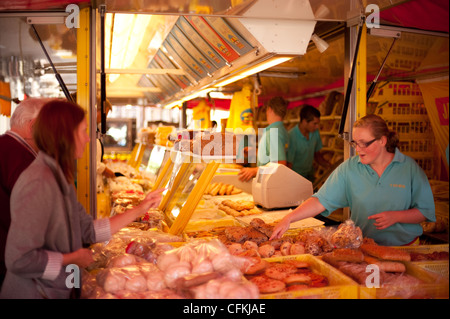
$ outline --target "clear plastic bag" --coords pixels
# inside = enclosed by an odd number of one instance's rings
[[[363,242],[363,236],[362,232],[360,228],[356,226],[352,220],[348,219],[339,225],[336,231],[330,236],[329,241],[333,248],[353,248],[355,249],[360,247]]]

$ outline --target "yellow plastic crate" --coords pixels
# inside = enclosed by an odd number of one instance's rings
[[[439,275],[448,279],[449,277],[449,262],[447,261],[438,260],[436,261],[420,261],[414,262],[412,263],[431,272],[439,274]]]
[[[422,101],[417,101],[413,102],[407,101],[386,101],[378,104],[375,110],[375,114],[379,115],[385,118],[392,119],[401,117],[403,119],[428,119],[427,111],[425,105]]]
[[[449,260],[428,260],[426,261],[412,261],[411,263],[415,265],[437,274],[448,279],[449,277]],[[434,252],[449,252],[449,244],[442,244],[438,245],[430,245],[408,246],[400,246],[395,248],[397,248],[411,253],[415,253],[430,254]]]
[[[421,139],[417,138],[418,139],[404,139],[400,140],[398,147],[401,152],[405,154],[409,154],[416,158],[432,157],[434,153],[435,147],[435,139],[424,139],[426,138]]]
[[[437,245],[427,245],[407,246],[396,246],[395,248],[403,250],[412,253],[416,253],[429,254],[435,252],[449,252],[449,244],[441,244]]]
[[[406,273],[422,280],[424,283],[419,285],[406,287],[404,286],[394,286],[375,288],[370,288],[360,285],[360,299],[400,299],[408,295],[409,298],[420,298],[449,299],[449,281],[445,278],[416,265],[411,262],[404,262],[406,269]]]
[[[313,288],[297,291],[284,292],[271,294],[261,294],[260,299],[299,299],[303,298],[328,299],[358,299],[358,284],[354,281],[336,269],[315,256],[307,254],[303,255],[295,255],[280,257],[265,258],[265,260],[269,262],[282,262],[288,260],[297,260],[306,262],[310,265],[310,269],[314,272],[323,275],[327,277],[330,285],[326,287]]]
[[[371,100],[376,101],[387,101],[385,100],[394,101],[401,101],[418,102],[423,101],[423,97],[419,85],[411,82],[390,82],[386,83],[381,83],[377,88]]]
[[[431,124],[430,120],[415,120],[403,119],[400,115],[400,119],[394,119],[396,120],[389,119],[385,119],[389,129],[395,131],[398,135],[400,139],[434,139],[434,135]]]

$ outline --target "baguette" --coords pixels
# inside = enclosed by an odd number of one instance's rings
[[[229,195],[233,195],[237,194],[242,193],[242,190],[236,187],[232,184],[227,184],[220,182],[215,182],[208,185],[205,191],[205,195],[206,194],[214,196],[221,195],[219,196]]]
[[[254,208],[255,206],[254,202],[242,200],[235,201],[229,200],[226,200],[222,201],[222,204],[231,208],[238,211],[249,210]]]
[[[231,195],[232,192],[234,188],[234,185],[231,184],[227,185],[227,186],[225,194],[227,195]]]
[[[230,207],[227,206],[222,204],[219,204],[219,209],[223,211],[229,215],[230,215],[234,217],[240,217],[244,215],[242,213],[235,210]]]
[[[242,193],[242,190],[238,188],[234,187],[231,192],[230,195],[234,195]]]
[[[210,193],[212,196],[216,196],[219,192],[221,188],[222,184],[223,183],[219,183],[213,188],[212,189]]]
[[[210,194],[214,188],[216,185],[217,187],[217,183],[213,183],[208,185],[206,190],[205,192],[206,194]]]
[[[378,266],[381,271],[390,272],[405,272],[406,268],[404,264],[400,262],[392,261],[381,260],[377,258],[365,255],[363,260],[369,264],[374,264]]]
[[[228,186],[227,184],[223,184],[220,189],[219,191],[219,195],[223,196],[224,194],[225,196],[226,192]]]
[[[397,249],[392,247],[382,246],[370,244],[362,244],[360,248],[366,254],[383,260],[404,261],[410,261],[411,259],[410,255],[408,252]]]
[[[329,253],[327,253],[327,259],[329,260],[333,260],[334,262],[343,261],[347,262],[360,263],[364,261],[364,255],[361,250],[357,249],[343,248],[339,249],[336,249]]]

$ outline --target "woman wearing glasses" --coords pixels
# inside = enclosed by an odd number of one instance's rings
[[[376,115],[368,115],[355,122],[353,129],[353,138],[351,144],[359,154],[343,162],[329,177],[319,191],[289,214],[275,227],[271,239],[280,238],[289,227],[290,223],[320,214],[327,216],[336,209],[350,207],[352,220],[360,227],[365,237],[373,238],[379,245],[394,246],[407,245],[415,242],[422,233],[421,222],[426,221],[435,222],[435,211],[433,195],[426,175],[415,160],[401,153],[397,148],[398,140],[396,133],[389,130],[384,120]]]

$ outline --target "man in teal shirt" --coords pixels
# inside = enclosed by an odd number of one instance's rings
[[[274,162],[287,165],[286,148],[287,150],[289,140],[288,133],[284,126],[283,120],[286,115],[288,102],[281,97],[274,97],[267,103],[266,110],[267,120],[269,124],[262,132],[258,145],[257,158],[257,167],[244,167],[239,173],[239,180],[244,181],[248,181],[255,177],[258,171],[258,167],[265,165],[270,162]]]
[[[300,112],[300,123],[289,131],[289,147],[287,153],[287,158],[288,166],[293,170],[304,177],[313,182],[314,178],[313,163],[315,159],[321,166],[327,168],[331,166],[329,162],[324,159],[320,151],[322,148],[322,141],[319,133],[320,115],[321,115],[319,110],[310,105],[304,105]]]

